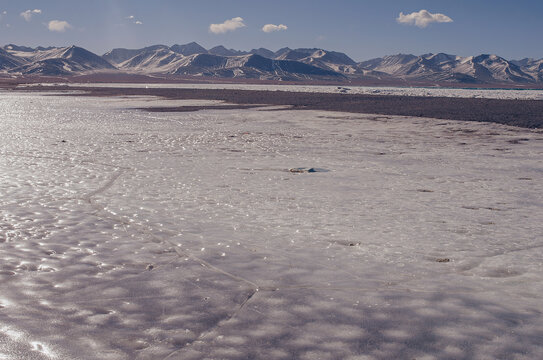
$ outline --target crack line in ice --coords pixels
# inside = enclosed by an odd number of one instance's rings
[[[121,217],[112,214],[101,208],[97,208],[97,210],[107,213],[107,217],[123,225],[129,225],[137,231],[150,236],[157,241],[171,245],[174,249],[178,258],[189,258],[205,267],[213,270],[235,280],[247,283],[248,284],[257,291],[262,288],[259,285],[249,280],[226,271],[186,251],[185,252],[181,251],[175,243],[167,239],[164,239],[156,235],[144,225],[133,224],[126,221]],[[113,185],[112,178],[108,188]],[[106,187],[103,191],[107,191]],[[141,230],[137,230],[138,226]]]
[[[187,251],[181,251],[176,244],[168,239],[161,238],[153,233],[150,226],[146,226],[142,224],[136,224],[128,222],[121,217],[113,214],[107,211],[102,207],[97,207],[96,210],[100,212],[105,212],[110,220],[116,221],[122,225],[129,225],[138,232],[149,236],[160,243],[165,243],[173,247],[174,250],[179,258],[189,258],[205,267],[213,270],[235,280],[247,283],[257,292],[259,289],[264,290],[257,283],[226,271],[198,257]],[[106,184],[97,190],[107,191],[108,188],[112,186],[114,182],[121,174],[116,175]],[[98,191],[95,191],[90,194],[94,194]]]
[[[87,202],[92,203],[92,197],[93,197],[108,190],[108,189],[112,187],[116,180],[122,175],[123,171],[124,170],[121,170],[116,172],[106,183],[99,188],[89,193],[82,198],[84,200]]]
[[[255,296],[259,289],[254,289],[239,306],[233,314],[220,321],[213,327],[207,330],[202,332],[196,339],[187,343],[180,348],[175,350],[169,354],[161,360],[166,360],[175,354],[192,345],[199,342],[203,341],[205,337],[212,333],[215,330],[221,327],[226,323],[238,315],[248,302]]]
[[[213,269],[213,270],[233,279],[239,281],[244,282],[250,285],[257,291],[260,287],[259,285],[249,280],[236,275],[226,271],[220,268],[215,266],[208,262],[187,252],[181,251],[176,244],[167,239],[165,241],[169,244],[173,246],[176,253],[181,257],[187,257],[192,259],[204,266]]]

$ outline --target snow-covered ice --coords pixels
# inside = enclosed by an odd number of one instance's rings
[[[504,99],[529,100],[543,100],[543,90],[511,89],[448,88],[434,87],[409,87],[353,86],[347,85],[343,86],[303,85],[279,85],[211,83],[179,84],[169,84],[153,83],[149,84],[119,83],[65,83],[59,85],[64,85],[76,87],[108,87],[137,88],[141,87],[152,88],[195,89],[259,90],[268,91],[308,92],[313,93],[334,93],[380,95],[411,96],[436,97],[473,98]],[[54,86],[60,84],[50,83],[45,83],[41,84],[26,84],[20,86],[22,87],[35,86]]]
[[[150,113],[129,108],[153,105],[154,98],[123,98],[109,99],[2,92],[0,102],[0,359],[511,359],[543,359],[543,133],[495,124],[313,111],[210,110],[188,113]],[[300,168],[319,172],[289,171]]]

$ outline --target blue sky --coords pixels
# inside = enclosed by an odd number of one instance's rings
[[[195,41],[208,48],[221,44],[229,48],[248,50],[259,46],[275,50],[282,47],[316,47],[345,52],[357,61],[389,54],[441,52],[467,56],[483,53],[494,53],[509,59],[526,57],[543,58],[543,43],[540,38],[543,33],[543,1],[465,0],[444,1],[440,0],[278,0],[271,1],[247,0],[201,0],[197,1],[165,0],[46,0],[0,0],[0,45],[11,43],[30,46],[62,46],[75,44],[100,54],[114,47],[137,48],[158,43],[167,45],[180,44]],[[443,22],[415,23],[420,10],[427,10],[432,18]],[[232,18],[234,26],[223,25],[213,28],[226,31],[217,34],[210,31],[210,24],[219,25]],[[278,31],[265,32],[261,29],[266,23],[282,27],[267,27]],[[405,24],[397,21],[401,12],[409,17],[403,17]]]

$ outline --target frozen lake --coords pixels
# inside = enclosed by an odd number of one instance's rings
[[[543,359],[543,132],[494,124],[310,111],[274,110],[210,110],[188,113],[149,113],[131,108],[165,103],[152,97],[103,99],[9,92],[0,93],[0,327],[0,359],[395,359]],[[174,101],[175,106],[196,102]]]
[[[62,84],[44,83],[39,86],[47,86],[64,85],[78,87],[104,87],[139,88],[144,87],[148,88],[185,89],[215,89],[238,90],[284,91],[293,92],[326,93],[336,93],[378,95],[411,96],[434,97],[475,98],[500,99],[537,100],[543,100],[543,89],[536,90],[498,89],[473,89],[451,88],[429,87],[393,87],[351,86],[347,85],[341,86],[303,85],[292,85],[228,84],[215,83],[175,84],[162,84],[158,83],[146,84],[122,83],[66,83]],[[24,84],[23,87],[36,86]]]

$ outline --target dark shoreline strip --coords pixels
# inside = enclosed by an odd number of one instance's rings
[[[144,96],[157,96],[169,99],[178,99],[221,100],[231,104],[242,104],[239,106],[280,105],[290,105],[293,109],[318,110],[385,115],[393,115],[482,122],[490,122],[526,128],[543,128],[543,101],[537,100],[511,100],[468,98],[426,97],[378,95],[311,93],[276,91],[205,89],[112,88],[97,88],[54,86],[48,86],[40,89],[32,88],[21,88],[16,90],[37,91],[84,91],[84,94],[66,94],[74,96],[93,96],[104,97],[133,95]],[[176,111],[166,107],[163,111]],[[177,111],[188,111],[180,107]],[[208,107],[218,109],[220,107]]]

